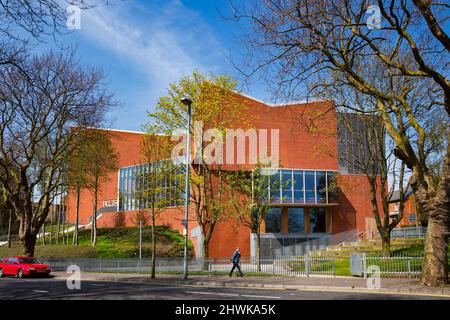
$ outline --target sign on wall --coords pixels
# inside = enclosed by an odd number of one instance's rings
[[[104,200],[103,203],[103,207],[117,207],[118,205],[118,200],[116,199],[114,200]]]

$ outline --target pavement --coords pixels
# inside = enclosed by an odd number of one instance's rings
[[[332,291],[308,290],[293,290],[278,288],[260,288],[228,286],[224,287],[210,286],[201,286],[190,284],[178,284],[165,278],[165,283],[160,280],[156,281],[145,281],[141,282],[125,281],[126,277],[98,280],[88,280],[85,274],[78,288],[69,289],[64,277],[46,278],[31,278],[19,279],[11,277],[0,278],[0,301],[11,300],[160,300],[176,300],[174,306],[182,306],[189,305],[206,306],[202,300],[233,300],[243,304],[248,304],[241,301],[251,301],[266,304],[268,300],[270,304],[278,301],[293,300],[384,300],[442,300],[447,298],[450,302],[450,297],[388,293]],[[163,303],[157,307],[163,311],[169,311]]]
[[[393,278],[384,278],[380,279],[380,287],[372,289],[368,287],[368,282],[373,283],[373,279],[367,279],[355,277],[242,277],[235,277],[200,275],[191,275],[186,281],[179,275],[157,275],[157,279],[151,279],[149,275],[100,273],[82,273],[82,281],[94,281],[160,285],[181,286],[191,286],[217,288],[256,289],[279,290],[289,290],[323,292],[337,292],[394,295],[423,296],[442,298],[450,298],[450,286],[439,288],[424,287],[420,286],[417,279]],[[57,279],[65,280],[69,275],[64,272],[55,272],[54,275]]]

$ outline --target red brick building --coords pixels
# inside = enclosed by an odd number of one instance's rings
[[[268,254],[294,254],[297,246],[304,242],[312,241],[320,246],[346,240],[350,237],[359,234],[373,238],[377,230],[373,228],[372,208],[369,197],[369,186],[366,176],[357,172],[340,159],[346,148],[338,142],[339,130],[336,112],[331,101],[322,101],[273,105],[242,95],[240,98],[246,107],[252,127],[258,130],[268,129],[268,149],[271,149],[271,129],[278,129],[279,143],[279,167],[276,172],[280,180],[291,181],[288,185],[271,192],[275,200],[271,210],[262,226],[262,240]],[[107,181],[101,187],[98,204],[98,227],[127,226],[135,226],[135,216],[138,211],[133,205],[133,200],[119,199],[119,193],[126,193],[132,186],[130,180],[135,168],[145,163],[141,151],[141,146],[145,133],[116,130],[110,130],[112,142],[118,155],[120,170],[112,173]],[[249,228],[242,226],[231,220],[224,220],[217,224],[210,241],[209,252],[210,257],[226,257],[232,254],[233,249],[239,244],[243,256],[254,255],[254,236]],[[165,208],[156,224],[169,226],[182,232],[183,228],[181,221],[184,216],[184,205]],[[92,215],[93,197],[89,191],[82,190],[80,207],[80,224],[89,224]],[[197,256],[202,256],[201,241],[201,234],[195,218],[193,207],[189,221],[189,236],[194,245]],[[68,198],[68,220],[73,223],[75,216],[75,196],[71,193]],[[331,194],[329,188],[332,178],[337,181],[340,191],[336,194]],[[253,164],[246,167],[252,170]],[[244,150],[249,151],[248,144]]]
[[[409,185],[404,192],[404,207],[403,216],[399,223],[397,227],[413,226],[417,226],[420,224],[419,222],[415,200],[415,197],[412,189]],[[393,192],[389,202],[389,214],[391,219],[398,219],[400,202],[400,196],[399,189]]]

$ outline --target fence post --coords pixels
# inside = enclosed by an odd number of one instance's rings
[[[305,257],[305,265],[306,277],[309,277],[310,269],[310,265],[309,254],[306,254]]]
[[[366,253],[364,253],[362,254],[363,262],[363,270],[364,278],[367,278],[367,264]]]
[[[407,265],[408,277],[411,278],[411,269],[410,258],[408,255],[407,260]]]
[[[273,269],[272,267],[273,278],[275,275],[275,266],[276,256],[273,260],[272,258],[272,265]]]
[[[332,268],[334,277],[336,277],[335,264],[335,258],[333,255],[332,260]]]

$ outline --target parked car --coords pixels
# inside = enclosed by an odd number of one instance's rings
[[[50,267],[46,264],[41,263],[37,258],[24,256],[15,256],[4,258],[0,263],[0,278],[4,276],[9,275],[15,276],[19,278],[23,278],[25,276],[49,276],[51,271]]]

